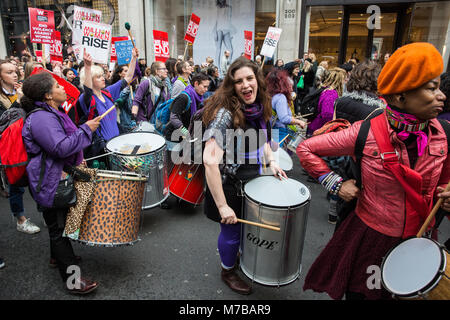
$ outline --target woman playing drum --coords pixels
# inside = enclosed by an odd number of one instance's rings
[[[389,250],[407,238],[416,235],[430,212],[434,200],[443,198],[442,210],[450,211],[450,192],[442,192],[450,179],[450,162],[445,131],[436,117],[442,110],[446,96],[439,90],[440,75],[443,70],[443,59],[437,50],[429,43],[413,43],[398,49],[384,67],[378,78],[378,90],[389,104],[385,112],[371,121],[361,163],[362,189],[358,190],[353,179],[345,181],[329,169],[321,157],[355,155],[355,142],[363,122],[357,122],[349,129],[312,138],[299,145],[297,153],[302,165],[313,177],[318,178],[327,190],[347,201],[358,198],[356,209],[344,221],[308,272],[303,289],[327,293],[334,299],[341,299],[345,294],[347,299],[388,299],[391,295],[381,287],[374,289],[368,285],[369,277],[373,276],[373,267],[379,267]],[[394,151],[386,152],[388,144]]]
[[[42,209],[44,218],[49,231],[51,256],[55,259],[63,281],[66,282],[70,275],[67,270],[69,266],[77,265],[79,259],[75,256],[69,239],[63,235],[68,208],[55,208],[53,204],[57,187],[60,180],[64,180],[67,175],[63,170],[68,166],[79,166],[83,161],[83,151],[92,141],[92,134],[100,126],[100,117],[88,121],[78,128],[73,123],[62,107],[67,98],[64,88],[59,85],[49,73],[42,73],[30,77],[24,82],[23,89],[24,96],[21,101],[22,107],[29,115],[23,126],[22,134],[26,150],[31,158],[27,168],[27,172],[31,194],[33,198]],[[96,289],[98,283],[81,278],[78,288],[72,289],[68,288],[71,293],[84,294]],[[45,172],[40,170],[44,166]],[[42,110],[36,111],[37,107]]]
[[[241,226],[237,223],[237,219],[241,218],[243,200],[240,183],[256,177],[261,173],[265,164],[269,165],[273,174],[287,177],[273,158],[270,143],[270,127],[269,122],[272,113],[270,99],[267,91],[262,72],[256,64],[245,58],[239,58],[230,67],[222,85],[211,98],[207,100],[203,117],[203,122],[207,129],[204,138],[206,142],[203,158],[207,184],[207,188],[205,200],[205,214],[214,221],[220,222],[221,230],[218,241],[218,248],[222,263],[222,280],[233,290],[241,294],[250,294],[251,289],[237,274],[235,269],[240,243]]]

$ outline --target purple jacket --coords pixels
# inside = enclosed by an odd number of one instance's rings
[[[53,203],[54,196],[63,171],[64,164],[75,165],[79,165],[83,157],[82,150],[91,144],[92,137],[92,133],[89,127],[85,123],[75,131],[71,130],[71,126],[67,125],[67,121],[72,121],[64,112],[60,112],[48,106],[44,106],[47,111],[38,111],[30,115],[26,120],[23,127],[22,134],[25,147],[30,156],[31,160],[27,166],[27,172],[31,193],[35,201],[43,207],[51,208]],[[40,193],[35,192],[39,182],[42,154],[43,149],[47,154],[46,167]],[[65,133],[73,131],[70,135]]]
[[[312,134],[316,130],[321,128],[324,124],[333,119],[334,111],[334,104],[335,100],[339,97],[336,90],[326,90],[322,92],[322,93],[319,99],[318,108],[318,115],[308,126],[307,130],[307,134]]]

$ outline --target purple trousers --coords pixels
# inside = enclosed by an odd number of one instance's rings
[[[221,230],[218,240],[218,248],[222,263],[222,267],[226,269],[230,269],[234,267],[236,262],[237,257],[239,250],[241,234],[241,223],[236,223],[238,224],[232,225],[220,224]]]

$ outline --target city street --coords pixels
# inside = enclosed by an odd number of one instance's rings
[[[294,169],[288,176],[302,182],[310,188],[312,195],[312,200],[309,212],[302,262],[302,271],[298,280],[291,284],[280,288],[263,286],[255,283],[253,287],[254,293],[248,296],[241,296],[231,291],[220,279],[220,261],[216,247],[219,227],[204,216],[202,206],[195,208],[183,203],[179,206],[175,197],[170,198],[171,210],[152,209],[144,212],[144,219],[140,233],[141,241],[133,246],[113,248],[91,247],[77,243],[73,244],[75,253],[83,258],[81,265],[84,276],[100,282],[99,288],[93,293],[84,297],[74,296],[66,293],[57,270],[49,267],[49,236],[42,217],[36,210],[35,205],[27,189],[25,196],[26,215],[41,228],[41,232],[34,235],[28,235],[18,232],[9,211],[8,199],[1,198],[0,233],[0,255],[5,261],[6,267],[0,271],[0,299],[27,300],[41,299],[48,300],[72,299],[107,300],[113,299],[128,300],[239,300],[243,302],[247,300],[331,300],[328,295],[302,290],[304,279],[311,265],[332,235],[334,226],[327,222],[328,203],[323,188],[317,184],[306,182],[307,176],[303,175],[298,160],[294,158]],[[450,223],[446,218],[441,227],[440,240],[447,240],[450,235]]]

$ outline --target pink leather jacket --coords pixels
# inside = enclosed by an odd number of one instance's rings
[[[361,220],[371,228],[383,234],[393,237],[402,237],[405,220],[405,192],[394,176],[383,168],[381,156],[373,134],[370,129],[365,146],[361,166],[362,182],[363,186],[357,204],[356,213]],[[335,133],[320,135],[304,141],[297,149],[297,154],[303,167],[312,177],[317,178],[331,171],[321,156],[338,156],[351,155],[354,159],[354,149],[357,136],[363,121],[358,121],[351,128]],[[415,169],[423,178],[422,194],[428,200],[437,195],[436,188],[440,186],[445,188],[450,179],[450,157],[448,157],[448,147],[444,130],[437,119],[432,119],[428,128],[428,145],[424,155],[418,158]],[[399,154],[401,163],[409,166],[408,153],[405,144],[398,139],[396,134],[388,124],[391,143]]]

